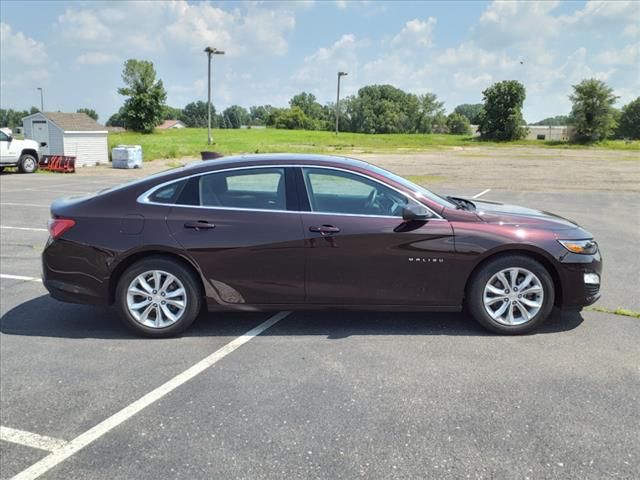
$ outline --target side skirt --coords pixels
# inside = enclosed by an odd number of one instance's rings
[[[334,304],[255,304],[251,305],[245,304],[229,304],[221,305],[207,298],[207,309],[210,311],[244,311],[248,312],[255,311],[280,311],[284,310],[299,311],[337,310],[358,311],[408,312],[458,312],[462,311],[462,306],[425,306],[403,305],[356,305]]]

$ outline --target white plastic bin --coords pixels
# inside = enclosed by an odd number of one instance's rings
[[[124,169],[141,168],[143,159],[142,156],[142,147],[139,145],[118,145],[112,149],[112,168],[120,168]]]

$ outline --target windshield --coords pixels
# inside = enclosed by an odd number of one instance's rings
[[[377,173],[381,174],[401,185],[416,192],[426,198],[448,208],[456,208],[456,204],[445,198],[400,176],[379,167],[369,164],[369,168]]]

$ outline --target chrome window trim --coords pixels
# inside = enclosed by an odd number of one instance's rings
[[[307,165],[291,164],[275,164],[273,165],[260,165],[236,167],[231,167],[218,170],[197,173],[168,181],[155,186],[139,195],[136,199],[137,203],[162,206],[167,206],[177,208],[195,208],[217,210],[246,211],[282,213],[326,215],[373,218],[387,218],[400,219],[403,217],[397,216],[371,215],[308,211],[290,210],[261,209],[234,207],[224,207],[193,205],[185,205],[173,203],[150,202],[149,197],[158,190],[173,183],[179,182],[193,178],[211,174],[239,170],[273,168],[314,168],[335,170],[360,176],[391,189],[407,198],[406,193],[394,187],[369,176],[361,173],[338,167],[311,164]],[[428,221],[438,220],[448,221],[416,198],[411,198],[435,216]]]
[[[433,211],[433,210],[416,199],[407,197],[406,193],[394,187],[362,173],[343,169],[344,168],[319,166],[312,165],[312,166],[305,165],[300,167],[302,170],[315,168],[317,169],[334,170],[362,177],[372,182],[379,184],[396,192],[408,200],[413,200],[420,205],[428,210],[431,214],[437,217],[430,219],[443,219],[440,215]],[[310,208],[313,208],[310,196],[310,187],[307,183],[307,177],[303,171],[306,193]],[[342,215],[371,217],[394,218],[403,218],[400,216],[387,216],[377,215],[355,214],[344,214]],[[312,212],[315,213],[321,213],[327,215],[341,214],[336,212]]]

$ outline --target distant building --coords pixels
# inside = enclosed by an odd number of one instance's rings
[[[575,133],[575,128],[572,126],[551,126],[527,125],[527,134],[525,138],[529,140],[560,141],[568,141],[573,140]],[[479,125],[471,125],[472,136],[480,136],[480,133],[478,129]]]
[[[84,113],[39,112],[22,118],[25,138],[34,140],[41,144],[40,151],[41,155],[59,155],[76,157],[76,166],[83,166],[101,164],[109,162],[108,153],[107,128],[99,124],[93,119]]]
[[[530,140],[561,141],[567,141],[572,140],[575,134],[575,128],[571,126],[553,126],[527,125],[528,131],[526,138]]]
[[[182,121],[178,120],[165,120],[162,124],[157,126],[156,128],[161,130],[170,129],[179,129],[186,128],[186,126]]]

